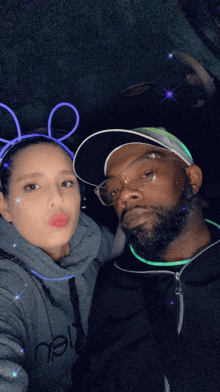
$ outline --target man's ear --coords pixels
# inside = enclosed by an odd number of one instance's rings
[[[186,169],[186,174],[189,180],[191,187],[192,185],[193,193],[196,194],[197,194],[201,186],[202,182],[202,172],[200,168],[197,165],[193,164]]]
[[[5,198],[4,197],[2,192],[0,192],[0,213],[5,219],[6,220],[9,222],[11,222],[12,221],[11,216],[8,205],[7,199]]]

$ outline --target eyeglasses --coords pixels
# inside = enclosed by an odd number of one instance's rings
[[[124,188],[130,183],[129,186],[134,190],[140,189],[151,182],[155,181],[158,167],[157,163],[161,163],[165,161],[176,160],[181,161],[180,159],[176,159],[171,157],[167,158],[162,157],[158,154],[150,154],[144,157],[142,161],[136,164],[132,165],[132,168],[135,167],[135,178],[132,179],[126,172],[121,174],[121,175],[108,178],[95,188],[94,192],[99,198],[102,204],[106,206],[110,206],[117,203]]]

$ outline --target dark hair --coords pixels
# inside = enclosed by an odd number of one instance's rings
[[[62,148],[68,157],[72,160],[72,159],[69,153],[58,143],[53,140],[46,137],[42,135],[43,136],[38,136],[30,138],[24,139],[20,142],[16,143],[13,147],[11,147],[5,155],[0,165],[0,177],[1,187],[0,191],[2,192],[4,197],[7,198],[8,196],[8,189],[9,181],[12,171],[13,163],[13,159],[18,151],[23,150],[29,146],[39,144],[45,143],[53,145]]]

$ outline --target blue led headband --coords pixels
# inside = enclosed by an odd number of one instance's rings
[[[70,155],[73,160],[74,156],[73,152],[68,149],[68,147],[63,144],[62,141],[63,140],[67,138],[73,134],[77,128],[79,123],[79,114],[76,108],[72,104],[64,102],[57,104],[52,110],[49,116],[48,121],[48,137],[47,135],[32,133],[34,134],[21,136],[21,132],[19,123],[17,118],[14,112],[6,105],[0,102],[0,106],[4,108],[9,111],[13,118],[15,122],[17,130],[18,135],[15,139],[11,140],[12,141],[0,138],[0,141],[7,144],[2,148],[2,149],[0,153],[0,163],[1,163],[4,157],[10,148],[17,143],[21,142],[22,140],[38,136],[44,137],[46,138],[54,141],[64,148]],[[60,106],[67,106],[73,109],[76,115],[76,122],[74,127],[67,135],[62,137],[58,139],[53,138],[51,134],[51,124],[54,113]]]

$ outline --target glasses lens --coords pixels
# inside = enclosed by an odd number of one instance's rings
[[[139,189],[150,183],[155,178],[156,170],[154,166],[154,162],[149,160],[149,162],[143,162],[135,167],[135,178],[130,181],[130,187],[133,189]]]
[[[115,177],[113,178],[111,178],[102,183],[99,188],[99,195],[102,201],[105,205],[111,205],[115,203],[117,201],[122,189],[122,184],[119,178]]]
[[[108,206],[117,203],[118,200],[124,187],[128,187],[133,190],[139,190],[153,181],[155,181],[157,173],[159,167],[158,164],[163,162],[169,161],[171,158],[164,159],[159,156],[157,157],[143,157],[141,161],[137,161],[127,172],[119,176],[113,177],[108,179],[98,186],[96,192],[99,196],[103,203]],[[154,153],[150,155],[155,155]]]

